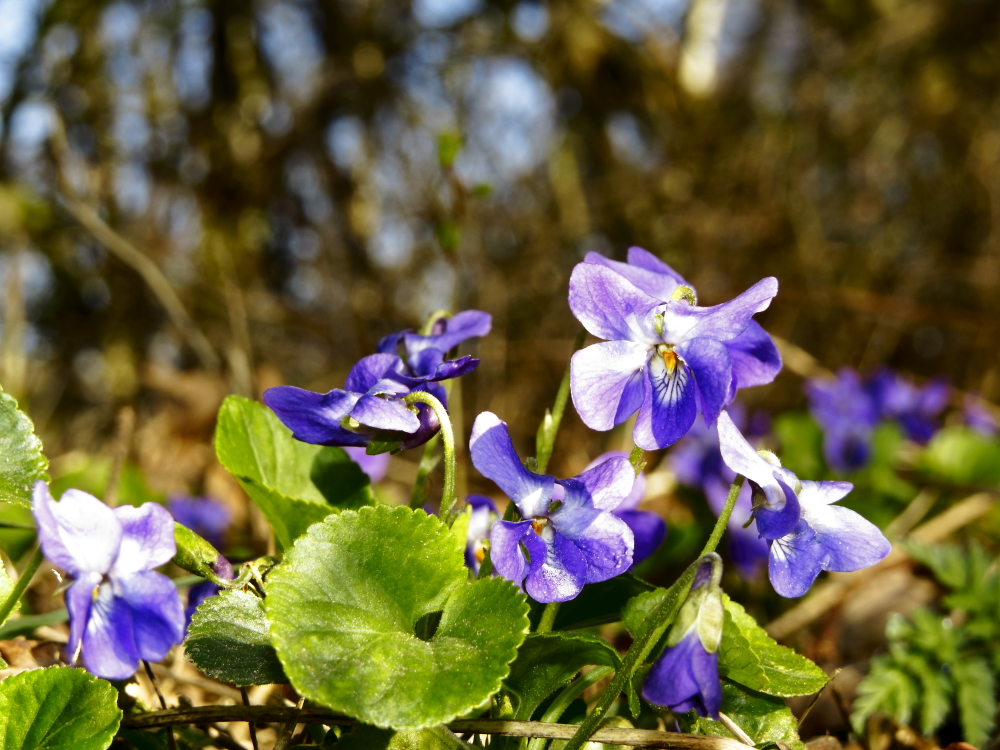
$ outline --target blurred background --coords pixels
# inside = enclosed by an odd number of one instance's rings
[[[554,397],[579,329],[565,302],[569,273],[588,251],[623,260],[630,244],[653,251],[693,283],[703,305],[725,301],[768,274],[779,278],[781,292],[759,321],[781,341],[787,367],[773,385],[741,392],[750,414],[802,414],[777,423],[778,444],[799,452],[799,468],[823,471],[818,427],[806,417],[803,379],[850,365],[865,374],[887,364],[916,383],[945,378],[958,405],[967,393],[1000,399],[1000,3],[983,0],[443,0],[0,0],[0,381],[34,419],[60,483],[97,490],[122,466],[120,493],[130,502],[175,493],[210,493],[227,504],[236,530],[230,543],[248,555],[266,550],[267,529],[214,458],[211,441],[217,408],[227,392],[257,397],[265,387],[286,383],[321,391],[341,386],[349,368],[387,333],[418,326],[434,309],[482,309],[493,315],[493,333],[463,349],[482,357],[480,368],[453,389],[451,409],[466,435],[478,412],[491,409],[510,424],[522,456],[531,455],[538,422]],[[669,520],[667,568],[691,552],[712,517],[702,501],[680,494],[668,464],[649,454],[655,508]],[[630,447],[627,432],[590,433],[569,409],[552,463],[556,475],[573,475],[604,449]],[[874,638],[857,653],[838,651],[839,631],[798,642],[833,665],[866,657],[881,644],[886,602],[853,625]],[[866,514],[886,525],[910,506],[918,488],[883,476]],[[389,500],[405,501],[419,455],[394,457],[381,490]],[[959,499],[956,490],[924,501],[907,526]],[[789,607],[757,583],[758,611],[774,617]],[[981,476],[959,480],[940,474],[964,491],[982,487]],[[474,472],[462,470],[466,487],[492,491]],[[874,460],[897,461],[901,437]],[[826,727],[846,725],[831,701]],[[5,530],[6,551],[16,558],[17,534]],[[915,597],[912,574],[893,585]]]

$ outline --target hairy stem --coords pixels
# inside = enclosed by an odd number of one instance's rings
[[[6,600],[0,606],[0,624],[3,624],[15,608],[31,582],[35,574],[41,565],[44,556],[40,545],[35,550],[25,569],[18,579]]]
[[[431,394],[425,391],[413,391],[405,397],[405,402],[410,405],[417,403],[423,403],[429,406],[435,413],[440,424],[440,433],[442,437],[444,449],[444,485],[439,514],[440,519],[450,526],[453,521],[452,513],[457,499],[455,494],[456,478],[455,438],[449,415],[443,404]]]
[[[551,413],[547,412],[539,429],[536,436],[537,473],[544,473],[553,451],[556,437],[570,394],[570,364],[566,369],[559,387]],[[586,330],[581,328],[574,343],[573,354],[581,348],[586,338]]]
[[[546,633],[551,632],[560,607],[561,602],[551,602],[546,604],[536,630],[537,633]]]

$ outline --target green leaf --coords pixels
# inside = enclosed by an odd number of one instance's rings
[[[794,651],[775,642],[740,605],[724,594],[725,616],[719,655],[720,674],[751,689],[773,696],[786,697],[813,694],[822,689],[828,681],[826,674],[810,660]]]
[[[919,697],[919,686],[911,676],[899,667],[891,657],[881,656],[873,658],[870,672],[858,686],[851,719],[855,732],[860,735],[864,733],[867,719],[879,711],[891,716],[902,724],[908,724],[918,703]]]
[[[804,746],[799,737],[797,729],[797,720],[781,698],[759,693],[725,679],[722,680],[723,696],[721,711],[736,723],[758,745],[773,742],[783,742],[798,750],[804,750]],[[700,716],[697,721],[698,733],[723,737],[734,737],[721,723]]]
[[[111,684],[80,669],[53,667],[14,674],[0,683],[0,750],[104,750],[109,747],[120,723],[122,713],[117,706],[118,693]]]
[[[7,574],[2,560],[0,560],[0,603],[5,602],[11,594],[15,586],[15,581],[10,578]],[[0,669],[5,669],[7,665],[3,658],[0,656]],[[6,620],[2,620],[0,624],[1,627]]]
[[[808,413],[802,412],[787,412],[775,418],[773,426],[774,433],[780,446],[780,455],[783,465],[800,476],[811,477],[819,477],[825,475],[825,463],[822,450],[823,434],[821,429]]]
[[[269,632],[270,625],[261,598],[249,592],[230,590],[206,599],[197,609],[193,617],[185,643],[186,652],[199,669],[212,677],[241,686],[288,682],[274,649]]]
[[[956,684],[956,694],[964,740],[975,747],[984,747],[993,728],[997,707],[993,675],[985,659],[977,658],[967,658],[952,665],[952,676]]]
[[[934,544],[924,543],[914,540],[905,540],[903,544],[906,551],[915,559],[930,570],[938,581],[952,589],[960,589],[966,584],[967,576],[965,553],[959,545],[951,544]]]
[[[966,427],[946,427],[936,433],[922,454],[918,467],[931,479],[967,486],[995,486],[1000,483],[1000,443]]]
[[[180,523],[175,522],[175,539],[176,553],[172,561],[181,568],[187,571],[206,578],[212,571],[210,566],[216,563],[220,554],[209,542]]]
[[[598,583],[585,585],[581,593],[574,599],[563,603],[560,607],[554,625],[555,630],[571,630],[594,626],[622,620],[622,610],[631,599],[642,593],[655,590],[663,591],[630,573],[625,573],[609,580]]]
[[[340,509],[361,507],[375,503],[367,477],[342,449],[310,445],[294,439],[291,433],[266,406],[238,396],[228,396],[220,409],[215,440],[216,453],[223,466],[238,479],[242,487],[260,508],[271,524],[279,544],[285,549],[310,526]]]
[[[3,459],[0,463],[0,501],[7,502],[29,508],[31,504],[31,491],[35,482],[39,480],[47,481],[49,477],[46,471],[49,462],[42,452],[42,443],[34,433],[34,426],[25,413],[18,409],[16,400],[8,394],[0,392],[0,455]]]
[[[669,590],[665,588],[656,588],[652,590],[643,592],[629,599],[622,611],[622,618],[633,639],[639,639],[645,635],[647,628],[648,617],[665,599]],[[658,654],[658,649],[654,649],[650,656]]]
[[[360,724],[355,726],[352,732],[342,737],[334,746],[339,750],[463,750],[472,746],[462,742],[450,730],[442,726],[416,730],[403,730],[381,729],[370,725]]]
[[[584,666],[593,665],[609,666],[617,669],[620,663],[619,656],[612,646],[602,639],[582,634],[548,633],[529,635],[520,648],[516,660],[510,665],[510,673],[504,681],[504,689],[511,699],[512,714],[503,718],[528,721],[545,699],[566,685]]]
[[[375,506],[328,517],[296,542],[283,563],[270,574],[266,607],[276,650],[294,687],[304,696],[370,724],[398,728],[422,728],[447,721],[481,704],[500,687],[528,627],[526,596],[502,577],[469,582],[461,543],[437,518],[403,507]],[[435,632],[426,640],[417,637],[415,628],[439,610],[442,614]]]

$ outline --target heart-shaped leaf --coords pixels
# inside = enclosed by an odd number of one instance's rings
[[[118,693],[111,684],[80,669],[54,667],[15,674],[0,683],[0,750],[103,750],[109,747],[119,726],[122,714],[117,705]]]
[[[772,696],[787,697],[812,694],[822,689],[828,681],[826,674],[811,660],[774,641],[741,606],[724,595],[725,616],[719,654],[719,669],[721,675],[752,689]]]
[[[273,647],[263,601],[252,593],[236,590],[223,592],[207,599],[198,607],[192,619],[185,645],[186,652],[198,668],[217,679],[244,686],[288,682]]]
[[[374,500],[367,475],[339,448],[316,446],[297,441],[272,411],[262,404],[236,396],[228,396],[220,409],[215,438],[216,453],[223,466],[238,479],[245,491],[262,510],[274,530],[278,543],[285,549],[312,524],[339,510],[370,505]]]
[[[789,745],[794,750],[804,750],[805,746],[798,735],[796,718],[781,698],[766,695],[750,690],[745,687],[722,679],[723,697],[721,711],[736,723],[759,747],[766,743],[780,742]],[[698,716],[694,730],[701,734],[723,737],[734,737],[721,723]]]
[[[530,635],[518,651],[517,659],[511,664],[510,673],[504,681],[504,691],[510,695],[513,713],[502,718],[528,721],[546,698],[567,684],[583,666],[600,665],[618,668],[620,662],[618,654],[610,644],[596,637],[580,634],[547,633]]]
[[[443,723],[474,708],[499,689],[528,627],[526,596],[501,577],[469,582],[460,541],[435,517],[403,507],[374,506],[341,513],[313,526],[288,552],[284,563],[269,575],[266,606],[275,648],[294,687],[305,697],[367,723],[383,727],[421,728]]]
[[[0,455],[3,459],[0,463],[0,501],[7,502],[29,508],[31,504],[31,489],[36,481],[49,479],[46,472],[48,462],[42,451],[42,443],[34,433],[34,427],[30,419],[18,408],[16,400],[8,394],[0,392]]]

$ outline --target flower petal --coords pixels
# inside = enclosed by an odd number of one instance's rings
[[[693,709],[703,716],[717,717],[721,706],[721,682],[718,672],[718,652],[708,653],[704,648],[697,634],[693,627],[675,646],[666,649],[650,670],[642,689],[642,697],[654,705],[669,707],[678,713]]]
[[[813,497],[815,485],[824,483],[810,483],[810,487],[804,486],[801,495],[803,506],[803,518],[815,532],[817,543],[825,549],[826,555],[823,561],[823,569],[835,572],[851,572],[874,565],[888,555],[892,546],[879,529],[854,511],[838,506],[826,504],[825,498]]]
[[[726,345],[716,340],[708,338],[689,339],[676,347],[676,351],[693,371],[700,396],[703,415],[706,423],[712,424],[728,401],[732,376],[732,365]]]
[[[141,571],[133,574],[113,579],[123,599],[127,602],[132,614],[132,627],[136,653],[141,660],[156,661],[163,659],[171,648],[183,640],[185,623],[184,610],[177,588],[168,577],[153,571]]]
[[[358,393],[368,392],[377,382],[393,370],[399,361],[399,357],[392,353],[380,353],[368,355],[357,362],[348,374],[345,383],[345,390]]]
[[[776,480],[776,473],[782,477],[786,485],[791,486],[798,480],[793,473],[785,469],[779,468],[765,459],[754,450],[738,430],[727,412],[723,410],[717,419],[721,454],[726,465],[737,474],[745,477],[760,486],[773,509],[783,507],[786,495]]]
[[[471,373],[478,367],[480,360],[469,355],[467,355],[455,360],[447,360],[440,363],[436,368],[430,380],[439,381],[456,378]]]
[[[173,519],[167,509],[155,503],[148,502],[139,507],[125,505],[116,507],[113,511],[123,530],[119,554],[110,572],[111,576],[123,576],[139,571],[151,570],[167,563],[174,557],[176,550]]]
[[[778,281],[773,277],[767,277],[729,302],[710,307],[691,306],[682,301],[670,303],[665,314],[665,327],[664,340],[677,345],[683,340],[705,336],[722,341],[734,339],[745,331],[751,320],[751,316],[766,309],[778,290]]]
[[[325,395],[290,386],[278,386],[266,390],[263,395],[264,402],[292,432],[296,439],[310,444],[336,446],[365,446],[371,437],[356,433],[342,426],[341,421],[357,403],[361,395],[336,388]]]
[[[842,481],[819,481],[801,480],[801,489],[799,493],[799,499],[804,508],[818,503],[828,505],[836,502],[842,499],[854,489],[853,483]]]
[[[673,275],[666,274],[630,264],[623,263],[609,259],[595,252],[591,252],[586,255],[584,263],[606,266],[629,281],[646,294],[663,301],[668,301],[679,283]]]
[[[67,647],[68,658],[73,658],[80,644],[90,618],[90,613],[94,600],[94,592],[101,584],[103,577],[102,573],[92,572],[84,572],[70,585],[65,594],[65,603],[70,619],[70,632]]]
[[[799,524],[802,513],[800,503],[796,494],[782,479],[775,471],[774,477],[785,497],[785,502],[779,507],[771,507],[767,503],[755,509],[754,513],[757,529],[761,537],[768,540],[780,539],[793,532]]]
[[[491,412],[482,412],[475,421],[469,443],[473,463],[480,473],[494,482],[517,506],[524,518],[545,515],[552,497],[554,480],[551,476],[534,474],[522,466],[510,438],[507,425]]]
[[[50,561],[76,577],[85,572],[108,573],[118,554],[122,536],[122,528],[112,509],[90,494],[74,489],[65,491],[60,502],[55,502],[46,483],[39,481],[34,485],[32,501],[33,512],[38,528],[38,535],[44,554]]]
[[[649,356],[649,347],[627,341],[609,341],[591,345],[575,353],[571,360],[571,390],[574,406],[586,425],[592,429],[606,431],[628,419],[642,405],[643,391],[643,369]]]
[[[374,429],[412,433],[420,427],[420,421],[418,415],[414,413],[398,398],[385,398],[379,395],[365,394],[357,402],[350,412],[351,417],[363,425]],[[384,380],[379,383],[388,382]]]
[[[495,572],[499,575],[512,581],[520,587],[529,571],[529,564],[521,547],[522,543],[527,547],[533,561],[540,565],[545,554],[544,543],[532,529],[532,522],[528,520],[519,522],[499,521],[494,524],[490,534],[490,556]]]
[[[571,540],[559,533],[554,533],[551,526],[544,528],[542,536],[531,532],[527,541],[533,536],[544,543],[540,566],[534,545],[528,548],[532,557],[530,569],[525,582],[525,591],[536,601],[546,603],[567,601],[576,597],[588,581],[588,562],[583,551]]]
[[[568,506],[579,507],[584,506],[607,511],[611,511],[619,507],[624,499],[631,493],[636,477],[634,469],[626,456],[615,455],[570,479],[558,481],[565,489],[564,503]]]
[[[613,513],[624,522],[632,532],[634,541],[633,558],[633,567],[648,558],[662,543],[666,537],[667,529],[665,521],[657,514],[652,512],[639,510],[618,510]]]
[[[735,389],[770,384],[782,368],[782,360],[771,336],[755,321],[751,320],[745,330],[738,336],[725,342],[732,362],[733,382],[731,397],[735,395]]]
[[[88,670],[99,677],[111,680],[122,680],[131,677],[138,668],[138,658],[133,637],[133,626],[131,610],[125,600],[114,595],[112,584],[107,582],[100,585],[97,599],[93,602],[83,639],[83,660]]]
[[[678,285],[693,286],[667,264],[651,253],[640,247],[633,246],[628,249],[627,260],[629,265],[637,267],[663,275],[670,276]]]
[[[636,445],[646,450],[653,450],[667,447],[685,435],[694,423],[697,411],[696,385],[692,372],[685,364],[679,362],[670,375],[661,357],[653,356],[644,371],[644,399],[633,432],[633,437]]]
[[[573,313],[590,333],[607,340],[624,340],[653,346],[660,340],[654,328],[653,314],[663,303],[638,289],[632,283],[605,266],[587,263],[578,263],[572,272],[569,288],[569,304]]]
[[[630,527],[621,519],[609,512],[590,508],[574,508],[566,507],[552,514],[550,521],[555,533],[555,538],[564,537],[572,542],[582,554],[586,565],[585,583],[594,583],[607,580],[628,570],[633,560],[634,538]]]
[[[427,336],[411,333],[407,333],[405,338],[407,350],[411,358],[415,353],[427,348],[433,348],[445,353],[462,342],[470,338],[486,336],[491,331],[492,319],[491,315],[485,312],[474,310],[465,310],[449,318],[444,319],[444,332],[435,335]]]
[[[827,551],[823,545],[818,542],[816,533],[803,518],[794,532],[770,543],[769,578],[774,590],[781,596],[791,598],[802,596],[807,592],[823,568]]]

